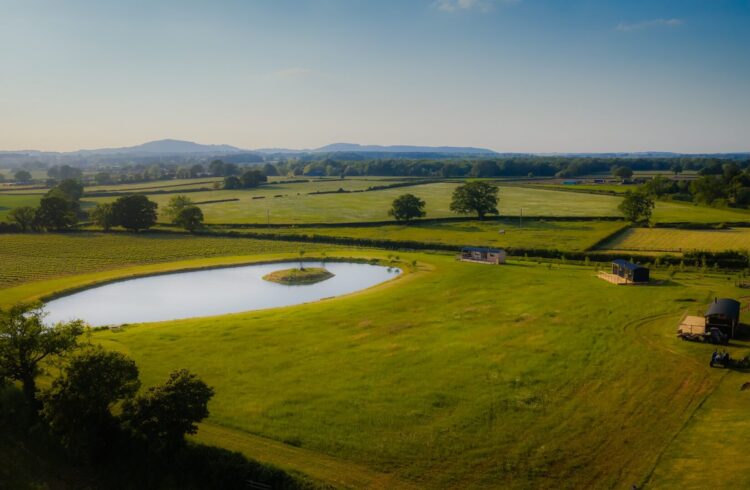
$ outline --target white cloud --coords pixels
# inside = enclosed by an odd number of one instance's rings
[[[314,71],[310,69],[302,67],[291,67],[285,69],[274,72],[271,75],[275,78],[284,79],[288,80],[293,79],[307,78],[308,77],[314,75]]]
[[[648,20],[632,23],[628,23],[622,22],[616,26],[616,30],[623,32],[628,32],[637,31],[661,27],[667,27],[671,28],[678,27],[684,24],[683,19],[673,18],[671,19],[656,19]]]
[[[474,10],[482,12],[489,12],[495,4],[502,4],[509,5],[518,3],[522,0],[437,0],[433,3],[433,7],[441,11],[448,12],[452,12],[464,10]]]

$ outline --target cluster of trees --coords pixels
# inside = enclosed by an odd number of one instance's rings
[[[121,445],[123,440],[133,441],[152,452],[161,454],[173,452],[185,443],[185,435],[195,433],[199,422],[208,416],[208,403],[214,391],[196,376],[184,369],[173,372],[163,384],[138,393],[141,384],[136,363],[122,354],[80,341],[87,327],[79,320],[48,326],[44,324],[44,312],[39,304],[19,304],[0,312],[0,385],[10,382],[20,382],[28,411],[51,436],[55,438],[71,458],[78,460],[94,460],[112,446]],[[54,360],[63,367],[46,389],[40,391],[35,381]]]
[[[261,169],[247,169],[239,176],[231,175],[224,178],[223,187],[225,189],[234,189],[253,188],[258,186],[263,183],[267,182],[267,176]]]
[[[498,199],[499,187],[483,181],[474,181],[457,187],[453,192],[450,210],[460,214],[476,214],[481,221],[487,214],[498,214]],[[412,194],[404,194],[394,200],[388,214],[398,221],[407,223],[415,219],[426,216],[425,201]]]
[[[83,187],[80,182],[72,179],[66,179],[48,191],[41,199],[37,207],[24,206],[16,207],[9,212],[8,219],[19,227],[21,231],[60,231],[71,228],[77,223],[81,213],[80,206],[80,200],[83,194]]]
[[[157,203],[150,200],[144,195],[137,194],[120,197],[112,203],[101,203],[97,205],[90,215],[95,224],[107,231],[116,226],[121,226],[127,230],[135,232],[148,229],[155,225],[157,221]]]
[[[635,192],[627,191],[622,201],[617,208],[623,213],[625,219],[633,223],[649,223],[655,204],[653,199],[642,192]]]
[[[645,194],[654,198],[663,198],[668,197],[675,200],[690,201],[710,205],[723,205],[727,204],[739,207],[746,207],[750,205],[750,168],[743,169],[735,163],[730,162],[706,167],[699,171],[700,178],[690,181],[668,179],[662,176],[658,176],[643,184],[640,189]]]
[[[178,195],[171,198],[165,210],[166,215],[174,225],[181,227],[188,231],[193,232],[203,227],[204,216],[201,209],[195,205],[193,201],[188,197],[184,195]]]

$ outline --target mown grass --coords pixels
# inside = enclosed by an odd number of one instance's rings
[[[465,245],[548,249],[553,248],[566,251],[583,251],[605,237],[626,226],[625,222],[601,221],[582,221],[578,222],[556,221],[524,220],[519,228],[519,220],[505,220],[503,221],[474,221],[449,223],[415,223],[408,225],[391,225],[374,227],[254,228],[235,229],[240,233],[244,232],[311,236],[316,235],[384,240],[407,241],[456,245]]]
[[[401,253],[400,261],[419,261],[418,270],[369,291],[306,305],[217,317],[132,326],[120,332],[97,332],[93,339],[136,358],[146,386],[159,382],[174,368],[189,367],[216,389],[209,423],[231,435],[231,448],[282,465],[330,477],[332,463],[339,473],[350,465],[360,482],[392,475],[383,488],[397,488],[405,481],[421,487],[602,487],[640,485],[653,474],[656,482],[671,482],[682,477],[683,468],[669,466],[668,454],[702,402],[722,381],[722,372],[706,366],[711,346],[676,341],[673,331],[687,304],[691,311],[715,296],[740,296],[726,276],[679,273],[662,287],[617,287],[594,278],[594,269],[516,262],[500,267],[455,262],[451,256]],[[195,266],[275,258],[284,254],[264,252],[262,242],[242,257],[186,258],[183,262],[131,266],[115,242],[96,241],[97,254],[119,258],[122,269],[99,271],[96,265],[88,275],[69,277],[65,257],[57,258],[58,278],[0,290],[0,303],[113,277]],[[186,254],[194,242],[205,248],[204,238],[175,236],[159,241],[160,248]],[[750,435],[739,412],[725,423],[732,424],[732,441],[742,442]],[[329,250],[328,256],[387,257],[386,251]],[[686,441],[697,456],[714,444],[706,434]],[[66,235],[29,235],[37,249]],[[746,392],[727,392],[738,408]],[[722,471],[742,471],[742,463],[723,464]],[[220,444],[223,438],[208,430],[206,440]],[[734,343],[733,356],[745,352],[744,344]],[[112,236],[121,240],[150,240],[146,237]],[[257,436],[277,442],[259,445]],[[10,262],[2,259],[0,269],[4,272]]]
[[[750,250],[750,228],[736,228],[717,230],[694,230],[663,228],[631,228],[603,244],[600,248],[605,249],[628,251],[684,252],[696,250],[709,251],[742,250]]]
[[[176,367],[189,367],[217,389],[209,422],[325,454],[428,487],[463,486],[602,486],[638,484],[648,475],[661,452],[686,421],[689,414],[721,376],[705,367],[686,372],[684,354],[672,354],[674,327],[688,297],[703,303],[713,296],[737,294],[726,278],[678,275],[675,282],[663,287],[615,287],[595,278],[593,269],[517,263],[502,267],[458,263],[440,256],[403,254],[402,259],[422,261],[422,270],[362,294],[308,305],[213,318],[135,326],[118,333],[104,332],[95,337],[109,347],[127,352],[137,360],[147,385]],[[692,357],[700,360],[711,348],[697,345]]]
[[[363,189],[374,184],[371,180],[348,180],[344,181],[323,181],[314,187],[310,184],[274,184],[249,190],[200,192],[190,194],[191,200],[200,201],[235,199],[239,201],[201,205],[207,223],[234,223],[238,224],[257,223],[311,223],[381,221],[389,220],[388,212],[394,199],[405,193],[412,193],[425,200],[428,217],[441,217],[458,216],[449,209],[452,193],[458,184],[446,182],[360,193],[342,193],[310,195],[311,189],[328,190],[346,189],[356,185]],[[522,212],[527,216],[618,216],[617,207],[619,197],[549,191],[508,186],[501,189],[499,208],[501,214],[518,215]],[[152,195],[152,199],[163,209],[171,195]],[[113,198],[93,198],[86,201],[107,201]]]
[[[144,264],[152,264],[190,259],[257,254],[292,253],[303,249],[307,251],[328,250],[337,247],[308,244],[303,245],[287,242],[205,237],[195,237],[160,234],[122,234],[76,233],[72,234],[0,234],[0,288],[6,288],[27,282],[85,273],[105,271]]]

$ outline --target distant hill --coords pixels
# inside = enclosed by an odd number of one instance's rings
[[[191,154],[213,154],[241,152],[242,150],[236,147],[228,145],[206,145],[188,141],[169,139],[163,139],[129,147],[82,150],[72,153],[105,154],[138,155],[168,155]]]
[[[493,150],[481,148],[441,146],[437,147],[427,146],[393,145],[389,146],[371,145],[362,145],[350,143],[335,143],[312,150],[312,152],[319,153],[348,152],[381,153],[406,153],[459,154],[463,155],[478,154],[496,154]]]

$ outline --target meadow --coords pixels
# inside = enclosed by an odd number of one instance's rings
[[[685,481],[681,447],[696,457],[716,442],[692,433],[717,394],[717,403],[740,407],[747,394],[723,385],[737,380],[707,366],[712,346],[679,342],[674,336],[674,328],[683,312],[695,310],[715,296],[740,296],[726,276],[678,272],[665,286],[617,287],[597,279],[593,268],[518,262],[499,267],[456,262],[451,255],[401,253],[398,260],[418,266],[398,279],[355,295],[299,306],[215,317],[130,326],[119,332],[97,331],[93,340],[131,355],[138,362],[145,386],[161,380],[170,370],[183,366],[194,371],[216,389],[210,417],[197,436],[199,440],[220,444],[342,486],[381,488],[510,487],[629,487],[634,484]],[[52,274],[45,281],[28,274],[26,282],[0,292],[0,302],[40,295],[88,281],[189,266],[274,258],[285,253],[248,243],[242,257],[187,258],[180,262],[132,266],[112,242],[97,243],[100,255],[121,259],[121,269],[70,276],[64,259],[48,267]],[[196,244],[204,248],[203,237],[170,237],[158,242],[163,255],[184,253]],[[745,463],[740,458],[721,460],[722,471],[740,486],[748,484]],[[741,443],[748,437],[746,420],[737,413],[723,419],[723,430],[739,432],[729,439]],[[386,251],[330,249],[328,255],[389,258]],[[747,345],[736,341],[730,349],[733,355],[747,354]],[[1,260],[3,275],[12,262]],[[41,244],[53,235],[33,237]]]
[[[676,252],[678,253],[697,250],[706,251],[741,250],[750,250],[750,228],[735,228],[715,230],[693,230],[666,228],[630,228],[598,247],[604,250],[638,251]]]
[[[240,228],[233,230],[240,233],[249,232],[257,234],[324,236],[379,240],[408,241],[454,245],[507,247],[541,249],[556,249],[564,251],[585,251],[604,238],[625,227],[626,223],[619,221],[569,221],[523,220],[515,220],[418,223],[406,225],[392,225],[356,227],[299,227],[277,228]]]

